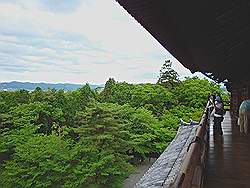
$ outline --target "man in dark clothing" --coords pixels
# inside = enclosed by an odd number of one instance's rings
[[[218,95],[215,100],[214,107],[214,128],[215,132],[219,132],[220,135],[223,135],[222,127],[221,126],[221,122],[223,121],[225,113],[224,105],[220,97]]]

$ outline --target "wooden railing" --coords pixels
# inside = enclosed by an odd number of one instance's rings
[[[181,123],[181,124],[175,138],[157,160],[137,183],[135,186],[137,188],[162,188],[160,187],[169,188],[201,188],[203,185],[203,181],[205,165],[208,147],[208,140],[209,110],[206,108],[201,119],[199,123]]]
[[[201,188],[203,185],[204,172],[207,153],[208,133],[208,124],[209,126],[208,119],[208,110],[206,109],[202,117],[199,125],[196,132],[195,136],[192,141],[189,145],[188,150],[187,152],[180,171],[177,177],[174,181],[171,187],[176,188]]]

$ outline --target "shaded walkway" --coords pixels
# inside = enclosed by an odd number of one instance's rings
[[[239,127],[231,122],[231,117],[228,111],[224,120],[222,126],[224,132],[223,136],[218,135],[213,133],[213,126],[210,126],[210,137],[209,144],[208,157],[205,175],[204,186],[206,188],[236,188],[234,187],[243,188],[250,188],[250,136],[241,135],[239,132]]]

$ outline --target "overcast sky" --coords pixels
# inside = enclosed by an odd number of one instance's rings
[[[165,60],[171,59],[174,68],[182,77],[191,75],[190,71],[184,67],[173,57],[141,26],[114,0],[0,0],[0,81],[6,81],[17,80],[19,81],[46,82],[94,83],[98,84],[103,83],[110,77],[114,77],[116,81],[125,81],[133,83],[156,82],[159,71]]]

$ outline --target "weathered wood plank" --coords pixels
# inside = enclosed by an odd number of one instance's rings
[[[213,128],[214,127],[210,126],[210,131],[209,146],[208,157],[206,167],[204,187],[207,188],[223,188],[221,187],[233,188],[237,187],[244,188],[250,188],[250,135],[241,135],[239,132],[239,127],[233,123],[231,123],[231,118],[229,112],[227,112],[222,127],[224,132],[223,136],[218,135],[213,132]]]

